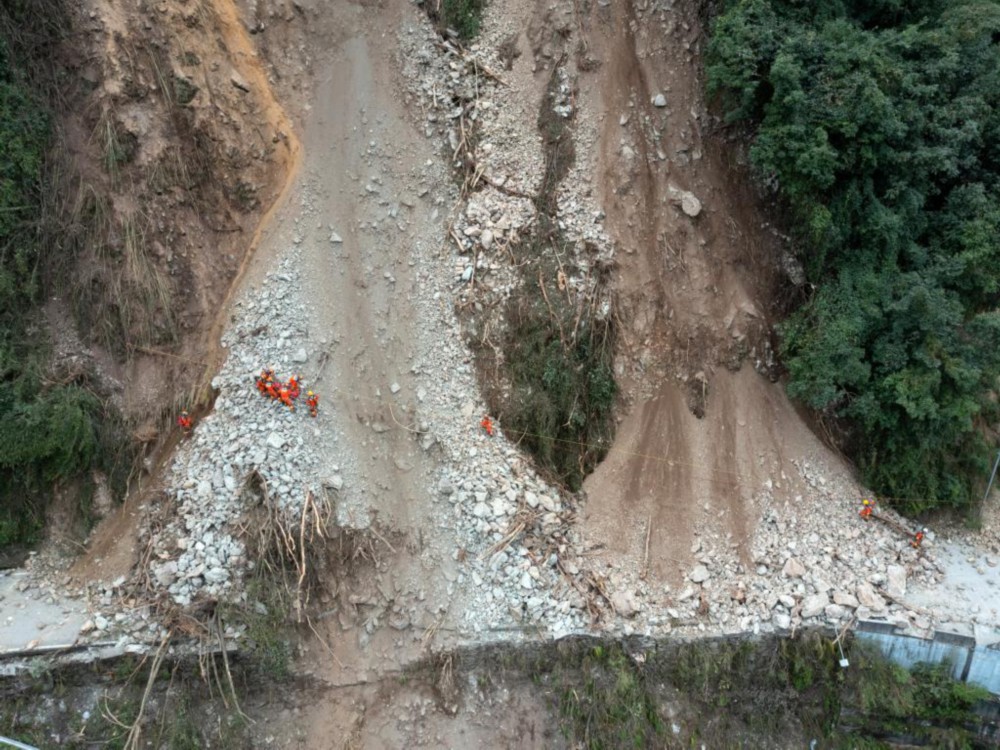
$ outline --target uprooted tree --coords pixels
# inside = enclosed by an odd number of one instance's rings
[[[790,395],[850,426],[848,445],[866,481],[910,511],[968,504],[977,480],[988,467],[990,430],[997,417],[995,394],[1000,367],[1000,43],[1000,3],[990,0],[896,2],[892,0],[801,3],[790,0],[741,0],[727,3],[713,24],[707,67],[709,91],[720,99],[730,122],[744,124],[751,136],[751,162],[763,179],[773,182],[788,211],[798,250],[810,283],[803,303],[780,328]]]

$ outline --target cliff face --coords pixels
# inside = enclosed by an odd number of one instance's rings
[[[51,401],[62,385],[79,386],[80,398],[72,402],[83,434],[97,434],[95,453],[72,472],[45,473],[52,485],[41,489],[34,513],[48,504],[49,525],[60,527],[50,536],[81,533],[77,505],[86,505],[83,515],[102,516],[144,472],[152,470],[171,447],[169,429],[178,410],[209,405],[208,381],[219,365],[218,341],[226,299],[252,251],[260,218],[276,200],[297,157],[298,147],[291,125],[273,97],[262,66],[231,1],[105,2],[66,3],[48,0],[41,14],[24,14],[14,6],[5,11],[3,35],[47,120],[48,146],[39,180],[42,197],[31,227],[38,242],[38,290],[25,313],[33,322],[10,337],[52,351],[41,358],[40,388],[26,403]]]

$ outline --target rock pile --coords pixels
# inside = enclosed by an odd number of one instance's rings
[[[457,169],[480,180],[452,216],[449,245],[443,254],[431,243],[413,242],[408,260],[420,291],[411,302],[418,318],[416,350],[407,375],[413,377],[412,417],[420,450],[441,457],[432,486],[420,488],[433,503],[435,522],[426,532],[432,550],[448,550],[461,572],[447,578],[449,595],[461,596],[464,605],[458,624],[475,638],[510,637],[523,625],[558,634],[583,631],[593,623],[622,632],[717,632],[786,630],[810,623],[842,624],[851,617],[881,617],[919,629],[931,626],[926,615],[902,604],[909,581],[932,583],[940,576],[931,539],[919,553],[890,528],[861,522],[854,507],[860,491],[827,467],[803,464],[798,468],[808,489],[786,506],[769,480],[752,499],[761,520],[750,543],[705,534],[691,550],[696,562],[678,589],[652,587],[634,570],[590,570],[572,525],[579,501],[540,480],[523,455],[498,435],[492,439],[477,428],[484,405],[451,302],[477,301],[471,287],[486,279],[493,294],[506,295],[519,283],[505,252],[538,222],[536,193],[546,164],[536,126],[539,105],[554,107],[555,116],[573,121],[578,155],[590,152],[597,133],[587,114],[574,111],[572,69],[557,69],[549,102],[518,95],[500,91],[494,79],[474,72],[503,68],[498,50],[511,31],[488,10],[483,39],[468,51],[480,64],[441,46],[427,23],[402,32],[403,65],[411,95],[420,105],[425,133],[436,140]],[[328,341],[309,335],[300,271],[299,236],[263,284],[236,304],[234,322],[223,338],[230,355],[213,385],[219,390],[214,409],[178,450],[167,489],[176,515],[152,537],[152,581],[182,606],[204,596],[241,596],[239,583],[248,561],[236,530],[245,510],[243,484],[252,472],[264,478],[270,497],[294,520],[307,492],[342,491],[363,476],[337,444],[342,438],[322,412],[316,421],[259,397],[252,378],[265,365],[284,375],[300,372],[306,388]],[[566,284],[587,295],[593,266],[614,257],[588,186],[593,167],[580,155],[557,195],[557,224],[574,248]],[[364,199],[387,221],[362,223],[361,242],[377,241],[380,231],[395,231],[416,202],[386,197],[387,187],[374,178],[364,185]],[[702,210],[696,197],[677,194],[679,208],[693,218]],[[440,196],[426,197],[435,218],[454,190],[442,187]],[[385,387],[390,399],[410,396],[407,385],[391,379]],[[398,605],[389,624],[401,630],[415,619]],[[340,250],[345,239],[328,227],[321,241]],[[392,158],[371,145],[368,167],[381,158],[391,170]],[[438,166],[425,169],[436,186],[447,184]],[[341,524],[366,515],[361,504],[358,515],[337,515]],[[473,145],[462,142],[474,125],[478,134]],[[385,281],[393,291],[394,277],[385,269]],[[310,206],[303,205],[304,217],[315,219]],[[99,601],[112,604],[112,591]]]
[[[299,372],[309,388],[309,350],[315,346],[303,324],[305,309],[300,300],[299,254],[294,250],[283,259],[278,270],[268,275],[260,289],[247,294],[237,306],[236,322],[224,335],[223,344],[230,354],[212,385],[218,392],[213,411],[199,422],[190,439],[181,444],[172,467],[168,492],[177,510],[169,525],[153,539],[155,561],[150,570],[155,581],[180,605],[189,604],[199,592],[220,598],[235,584],[246,562],[244,546],[235,536],[235,524],[246,510],[243,500],[245,480],[254,473],[263,479],[270,499],[295,519],[307,492],[321,493],[323,480],[316,443],[320,430],[303,405],[295,411],[260,396],[254,387],[254,378],[264,366],[272,366],[280,378]]]

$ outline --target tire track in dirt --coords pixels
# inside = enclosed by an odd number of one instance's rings
[[[752,498],[771,474],[794,476],[790,459],[823,448],[801,423],[782,391],[742,363],[749,355],[760,357],[769,326],[764,318],[773,273],[759,247],[775,249],[774,240],[762,231],[717,143],[702,130],[707,122],[698,52],[703,36],[695,9],[679,4],[670,10],[655,10],[641,3],[626,2],[593,9],[587,42],[602,63],[594,85],[585,89],[584,104],[602,119],[596,171],[609,232],[618,245],[619,273],[617,283],[623,314],[621,381],[631,399],[608,457],[584,485],[589,499],[582,530],[590,545],[606,544],[598,559],[610,567],[621,566],[676,587],[697,557],[715,553],[745,567],[751,564],[750,543],[757,522]],[[705,208],[694,220],[676,206],[677,190],[693,191]],[[650,103],[657,93],[666,94],[666,108]]]

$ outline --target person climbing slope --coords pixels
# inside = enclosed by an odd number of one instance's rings
[[[306,403],[309,409],[311,417],[315,418],[318,414],[318,407],[319,397],[311,390],[307,392],[306,399]]]

